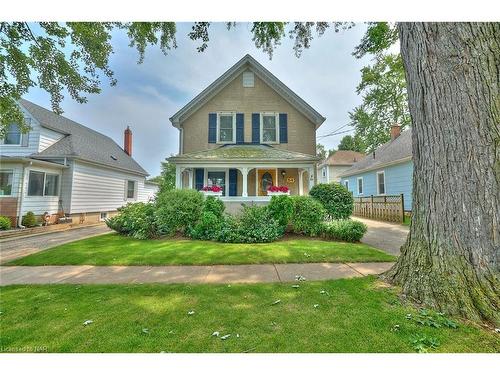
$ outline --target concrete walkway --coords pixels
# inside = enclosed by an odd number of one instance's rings
[[[399,224],[371,220],[359,217],[353,217],[353,219],[363,222],[368,226],[368,230],[362,239],[361,242],[385,251],[393,255],[399,256],[401,247],[405,242],[410,228]]]
[[[0,266],[0,285],[25,284],[119,284],[142,283],[232,283],[283,282],[297,282],[297,276],[303,276],[307,281],[358,277],[381,273],[389,269],[393,263],[311,263],[307,264],[279,264],[245,265],[189,266],[89,266]]]
[[[39,234],[35,234],[23,237],[12,238],[8,238],[0,241],[0,263],[5,263],[43,250],[55,246],[85,238],[86,238],[110,232],[110,230],[104,223],[101,225],[89,226],[85,227],[75,228],[57,232],[51,232]]]

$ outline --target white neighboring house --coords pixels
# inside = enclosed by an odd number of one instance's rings
[[[341,179],[341,174],[345,171],[349,169],[352,165],[361,160],[365,158],[365,154],[358,152],[347,150],[339,150],[318,165],[317,169],[318,181],[321,183],[326,183],[335,182],[340,183]]]
[[[74,223],[88,223],[101,221],[117,212],[118,208],[129,202],[146,202],[156,194],[158,186],[145,180],[148,174],[131,156],[132,150],[132,133],[128,127],[125,131],[123,149],[110,138],[95,131],[26,100],[21,99],[19,104],[31,129],[28,134],[21,134],[17,125],[11,125],[4,139],[0,139],[0,215],[11,217],[12,225],[17,225],[28,210],[42,216],[47,211],[51,216],[51,222],[56,222],[59,217],[64,216],[72,217]]]

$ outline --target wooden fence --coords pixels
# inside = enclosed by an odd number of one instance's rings
[[[353,215],[364,217],[371,219],[395,222],[404,222],[404,200],[403,193],[399,195],[376,196],[358,197],[354,197],[354,208]]]

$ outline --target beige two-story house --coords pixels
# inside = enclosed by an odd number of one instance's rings
[[[305,195],[316,182],[316,165],[320,159],[316,157],[316,131],[326,119],[252,57],[246,55],[186,105],[170,118],[171,124],[179,130],[179,155],[167,159],[176,165],[176,184],[178,188],[191,188],[199,190],[206,186],[217,185],[223,188],[222,199],[226,201],[268,201],[267,191],[270,186],[288,186],[292,195]]]

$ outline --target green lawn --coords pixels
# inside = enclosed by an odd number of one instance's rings
[[[0,347],[2,351],[97,352],[372,352],[415,352],[415,344],[411,343],[419,337],[424,343],[432,340],[438,346],[429,352],[500,352],[499,334],[459,322],[458,328],[434,327],[419,324],[413,319],[407,319],[407,313],[417,317],[417,310],[400,302],[393,290],[382,285],[373,277],[320,282],[302,282],[297,290],[289,284],[189,285],[185,284],[169,285],[65,285],[11,286],[0,288]],[[214,331],[220,332],[219,338],[211,335]],[[227,334],[232,335],[224,341],[220,337]],[[432,313],[433,319],[445,319]],[[86,326],[82,323],[93,320]]]
[[[341,242],[325,241],[307,238],[292,238],[265,244],[229,244],[214,242],[183,239],[137,240],[115,234],[107,234],[62,245],[10,262],[10,265],[109,265],[191,265],[236,264],[289,263],[322,262],[381,262],[394,261],[395,257],[384,252],[361,243],[354,244]]]

